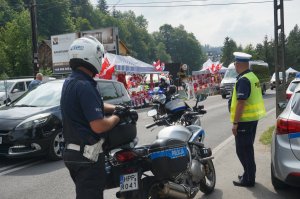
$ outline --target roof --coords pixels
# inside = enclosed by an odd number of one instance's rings
[[[136,59],[130,56],[115,55],[115,54],[110,53],[106,53],[105,56],[105,58],[107,58],[110,64],[114,65],[116,71],[121,71],[129,73],[141,73],[152,72],[156,72],[154,67],[151,65],[142,61]]]

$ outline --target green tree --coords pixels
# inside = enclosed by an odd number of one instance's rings
[[[108,8],[106,0],[98,0],[98,2],[97,6],[100,11],[107,15],[108,14],[109,14]]]
[[[161,26],[158,33],[153,33],[154,38],[156,39],[156,43],[163,42],[166,48],[166,52],[171,56],[171,60],[175,63],[184,63],[188,65],[190,73],[194,70],[199,70],[200,66],[204,63],[204,56],[202,50],[201,45],[192,33],[188,33],[184,28],[185,27],[181,25],[174,28],[170,25],[166,24]]]
[[[166,48],[164,44],[161,42],[160,41],[156,47],[156,54],[155,52],[157,59],[158,59],[162,61],[163,62],[169,62],[167,63],[171,62],[171,56],[166,52]]]
[[[247,44],[243,51],[244,52],[249,54],[252,55],[252,60],[257,60],[256,50],[253,46],[252,44],[248,44],[248,46]]]
[[[222,49],[222,53],[221,62],[222,62],[224,66],[228,67],[230,63],[232,63],[234,60],[233,52],[237,51],[238,48],[236,42],[232,39],[228,37],[226,37],[224,43],[224,45]]]
[[[40,37],[49,39],[51,35],[54,35],[73,32],[75,30],[75,26],[73,21],[71,17],[71,5],[69,0],[39,0],[37,3],[37,21],[38,33]]]
[[[17,76],[32,75],[32,61],[31,40],[31,36],[30,17],[29,12],[25,10],[15,15],[13,20],[9,22],[1,29],[0,34],[0,62],[2,66],[1,70],[10,76]]]
[[[0,27],[5,25],[6,23],[12,19],[15,12],[10,6],[9,3],[9,1],[5,0],[0,0]]]
[[[258,60],[262,60],[268,63],[271,74],[270,75],[275,71],[274,64],[274,43],[273,41],[269,41],[267,36],[266,35],[262,44],[257,44],[256,47],[255,52],[256,50],[256,59]]]
[[[295,25],[295,26],[293,29],[289,34],[287,38],[286,49],[286,57],[285,61],[286,65],[286,68],[291,67],[292,67],[297,70],[300,71],[300,30],[298,25]]]

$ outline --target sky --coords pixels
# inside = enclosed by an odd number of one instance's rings
[[[274,7],[273,0],[106,0],[108,5],[116,5],[116,9],[121,11],[132,10],[138,16],[143,15],[148,22],[148,29],[149,33],[159,30],[159,27],[165,24],[169,24],[175,27],[183,25],[186,31],[194,34],[198,41],[203,45],[207,44],[211,46],[223,46],[225,37],[230,37],[239,45],[245,46],[251,44],[255,46],[258,43],[262,43],[266,34],[270,40],[274,38]],[[300,27],[300,0],[292,0],[288,1],[284,1],[284,19],[285,33],[287,36],[297,23]],[[98,0],[90,0],[91,4],[96,4]],[[209,4],[228,4],[219,6],[207,5]],[[148,7],[132,7],[137,5],[148,6]],[[246,3],[242,4],[227,5],[234,3]],[[164,7],[149,7],[150,6],[166,6]],[[248,3],[250,2],[261,2],[259,3]],[[130,7],[120,7],[122,6],[132,6]]]

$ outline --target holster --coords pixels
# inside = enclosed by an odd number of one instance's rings
[[[84,147],[83,156],[92,161],[97,162],[98,160],[99,154],[103,152],[103,149],[102,144],[104,143],[104,139],[103,138],[98,141],[98,142],[93,145],[85,145]]]

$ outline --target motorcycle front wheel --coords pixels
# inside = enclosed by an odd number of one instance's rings
[[[212,160],[208,160],[205,164],[204,162],[205,170],[205,178],[200,181],[200,191],[204,193],[204,194],[208,194],[212,192],[214,190],[216,181],[216,175],[214,166]]]

